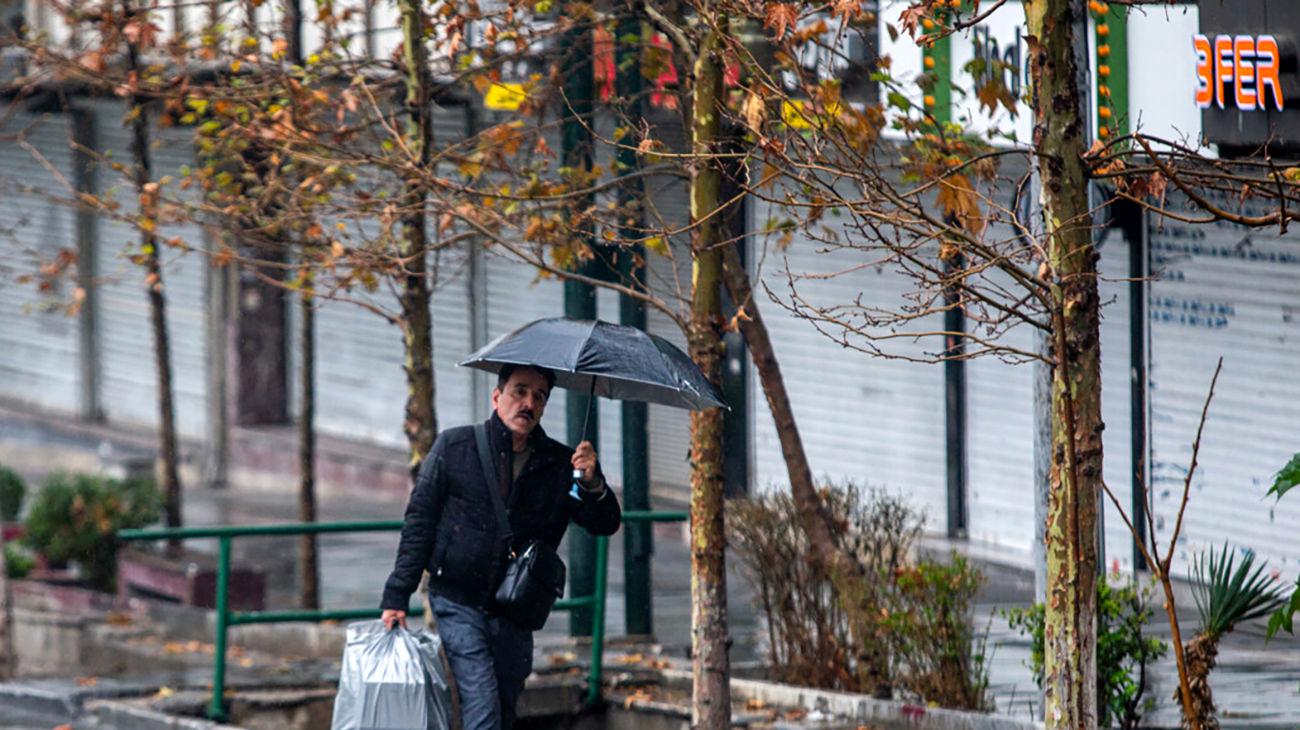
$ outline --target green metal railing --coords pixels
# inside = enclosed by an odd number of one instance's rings
[[[378,618],[382,612],[377,609],[337,609],[234,612],[229,609],[228,596],[232,540],[238,537],[291,536],[309,534],[401,531],[402,521],[370,521],[366,522],[300,523],[242,526],[224,526],[122,530],[117,533],[118,540],[138,541],[218,539],[218,562],[212,695],[207,712],[209,719],[226,720],[224,697],[225,691],[227,642],[229,627],[238,625],[288,622],[369,619]],[[607,581],[608,537],[598,537],[596,547],[596,584],[592,594],[560,600],[555,605],[556,610],[592,609],[593,617],[592,655],[589,669],[587,703],[599,701],[603,670]],[[623,522],[683,522],[690,516],[683,512],[627,511],[623,513]],[[413,606],[407,615],[418,616],[423,613],[423,606]]]

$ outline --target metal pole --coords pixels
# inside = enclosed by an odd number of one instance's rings
[[[1123,223],[1129,249],[1130,347],[1131,432],[1130,439],[1132,479],[1131,486],[1131,509],[1132,523],[1137,533],[1133,538],[1132,559],[1135,572],[1149,569],[1140,546],[1146,542],[1147,510],[1146,496],[1148,467],[1148,417],[1147,370],[1148,355],[1147,318],[1148,234],[1145,215],[1138,206],[1126,206],[1124,210],[1131,218]]]
[[[599,701],[601,694],[605,629],[607,578],[608,537],[602,535],[596,539],[596,567],[593,615],[592,654],[588,687],[587,702],[590,705]]]
[[[593,149],[592,133],[593,73],[591,24],[586,21],[577,21],[565,34],[562,47],[563,91],[562,164],[577,174],[591,169]],[[570,535],[569,561],[570,595],[591,595],[594,588],[594,539],[583,530]],[[565,316],[577,319],[594,319],[596,315],[596,298],[593,286],[571,281],[565,281]],[[569,392],[566,401],[568,439],[572,441],[581,434],[589,405],[595,411],[595,405],[589,396]],[[592,615],[589,607],[570,612],[570,632],[572,636],[590,636],[592,629]],[[582,238],[585,245],[595,247],[595,236],[589,223],[584,223],[582,229],[573,233]],[[599,414],[597,410],[594,414],[595,433],[590,440],[599,452]],[[576,210],[586,210],[592,201],[585,196],[574,204]]]
[[[649,636],[653,634],[653,611],[651,589],[651,558],[653,554],[653,533],[650,524],[635,522],[624,524],[625,631],[629,635]],[[650,506],[648,443],[648,407],[644,402],[624,401],[621,405],[621,421],[624,507],[629,510],[648,510]],[[643,85],[639,60],[643,35],[641,17],[630,8],[622,16],[614,33],[617,51],[616,70],[616,88],[622,125],[630,125],[644,119]],[[644,187],[638,175],[640,159],[633,144],[625,139],[617,154],[619,175],[627,177],[618,188],[619,218],[628,224],[619,233],[624,242],[638,240],[643,236],[644,220],[642,205]],[[619,273],[625,286],[638,287],[644,278],[644,246],[625,244],[619,255]],[[620,295],[620,324],[645,330],[647,323],[645,304],[627,295]]]
[[[966,423],[966,389],[964,353],[964,336],[965,321],[959,291],[956,286],[947,286],[944,293],[945,302],[944,325],[946,331],[944,356],[946,452],[947,520],[947,537],[955,539],[965,538],[967,534]],[[944,262],[944,274],[950,277],[956,277],[962,264],[959,256]]]
[[[228,591],[231,545],[231,537],[224,536],[219,539],[219,552],[216,606],[216,630],[214,644],[214,668],[212,696],[208,711],[208,717],[215,721],[225,721],[224,697],[228,619]]]

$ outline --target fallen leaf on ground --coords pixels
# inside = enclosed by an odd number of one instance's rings
[[[638,689],[624,699],[624,709],[630,708],[635,703],[653,700],[653,695],[643,689]]]
[[[109,625],[118,626],[130,625],[133,621],[133,617],[129,613],[113,611],[111,611],[105,615],[105,620]]]
[[[79,677],[74,680],[78,686],[89,687],[95,686],[99,681],[97,677],[90,676],[92,677]]]
[[[635,653],[631,654],[624,654],[617,658],[618,663],[627,665],[638,664],[642,663],[645,660],[645,656],[641,653]]]
[[[757,698],[751,698],[746,701],[745,706],[747,710],[763,710],[768,704],[761,699]]]
[[[156,699],[165,699],[175,694],[175,690],[167,686],[161,686],[153,697]]]

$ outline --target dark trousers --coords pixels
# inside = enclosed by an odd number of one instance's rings
[[[432,596],[432,607],[436,617],[437,625],[457,687],[463,730],[510,730],[515,718],[516,704],[532,668],[533,654],[533,633],[506,620],[440,596]]]

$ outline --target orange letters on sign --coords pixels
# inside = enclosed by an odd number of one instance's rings
[[[1226,90],[1232,82],[1234,77],[1233,44],[1230,36],[1220,35],[1215,38],[1214,45],[1215,69],[1215,101],[1219,109],[1225,108]]]
[[[1251,36],[1239,35],[1233,39],[1233,49],[1235,57],[1235,78],[1234,82],[1235,100],[1238,109],[1246,110],[1255,109],[1257,97],[1255,89],[1255,67],[1253,62],[1256,48],[1255,40]]]
[[[1198,83],[1196,94],[1196,102],[1199,108],[1208,108],[1213,101],[1214,96],[1213,87],[1213,78],[1212,47],[1208,37],[1202,34],[1198,34],[1192,37],[1197,58],[1197,67],[1196,71]]]
[[[1263,35],[1258,37],[1256,45],[1256,74],[1258,78],[1258,108],[1263,109],[1266,105],[1264,90],[1266,86],[1271,89],[1274,107],[1279,110],[1285,109],[1282,89],[1279,78],[1280,60],[1280,52],[1276,39],[1270,35]]]
[[[1196,72],[1197,84],[1195,100],[1199,108],[1205,109],[1214,105],[1223,110],[1231,104],[1243,111],[1268,109],[1271,98],[1271,107],[1279,111],[1285,108],[1280,76],[1281,56],[1278,41],[1271,35],[1249,36],[1216,35],[1213,39],[1203,33],[1192,36],[1196,58]]]

